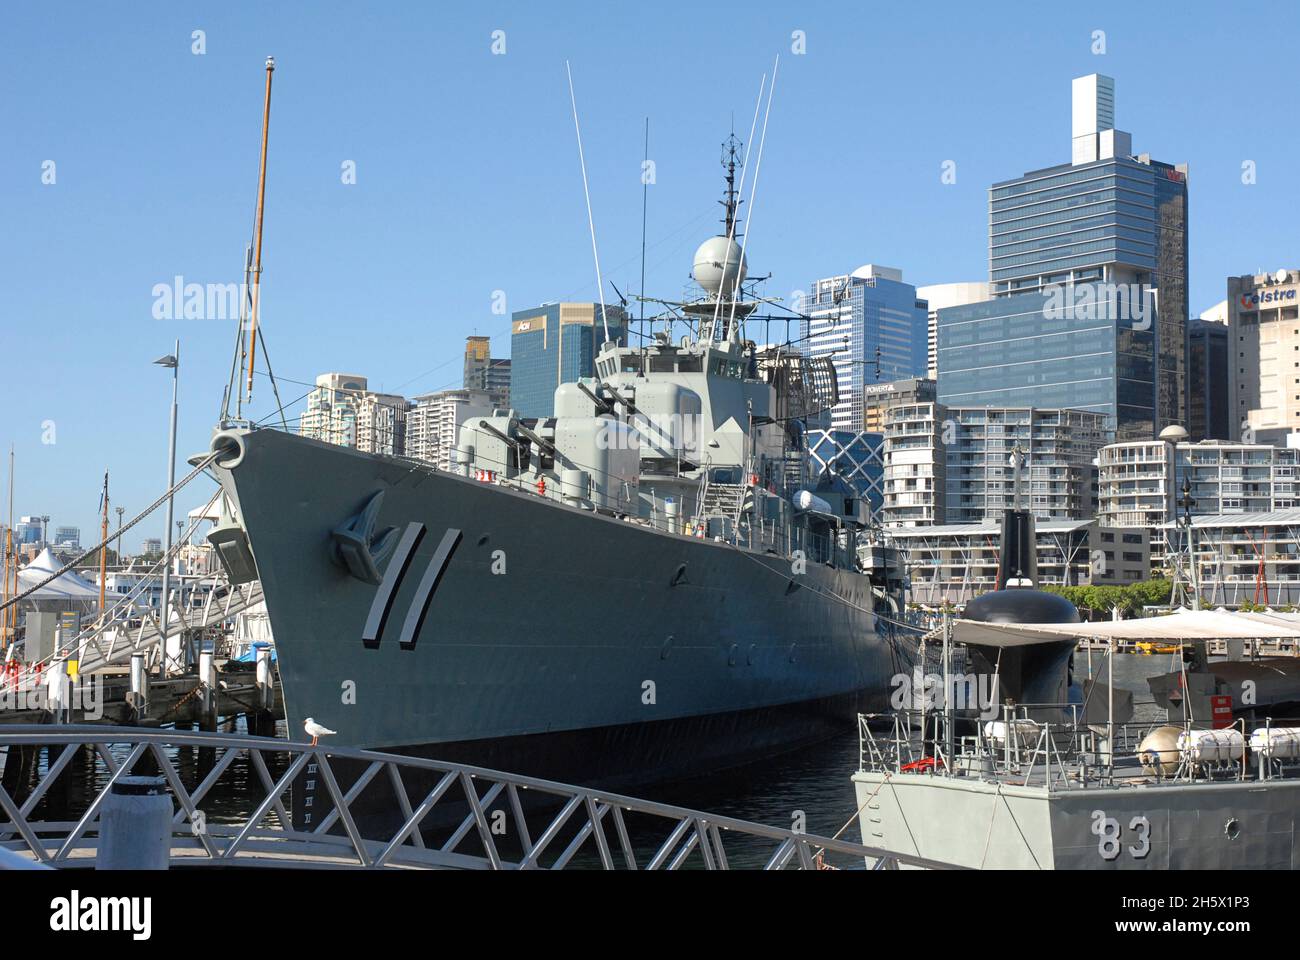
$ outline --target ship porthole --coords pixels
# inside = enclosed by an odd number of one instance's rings
[[[1237,839],[1240,834],[1240,822],[1235,818],[1229,818],[1225,824],[1224,831],[1224,835],[1229,839]]]
[[[735,666],[737,661],[737,656],[738,644],[733,643],[729,650],[728,656],[729,666]]]
[[[751,644],[747,653],[747,665],[753,665],[754,659],[754,655],[757,644]]]
[[[485,533],[480,536],[478,540],[478,545],[482,546],[486,545],[489,539],[489,535]]]
[[[790,663],[796,663],[796,650],[797,644],[791,644],[788,653],[788,659]]]
[[[669,636],[665,641],[661,648],[661,660],[667,660],[670,655],[674,640],[673,636]]]

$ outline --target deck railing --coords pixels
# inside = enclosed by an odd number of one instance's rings
[[[1171,720],[1115,723],[1085,722],[1080,704],[1022,704],[1004,707],[990,729],[989,721],[968,716],[954,718],[951,736],[942,710],[909,710],[885,714],[859,715],[860,771],[968,777],[1066,790],[1143,779],[1155,784],[1286,779],[1300,777],[1300,757],[1251,750],[1252,734],[1279,728],[1300,729],[1300,720],[1269,717],[1252,723],[1239,718],[1230,725],[1242,736],[1240,756],[1208,763],[1170,745],[1147,749],[1154,755],[1144,762],[1138,755],[1143,741],[1158,727],[1171,726],[1187,732],[1206,729],[1206,725]],[[1113,747],[1108,744],[1108,730],[1113,732]],[[956,732],[962,726],[972,732]]]

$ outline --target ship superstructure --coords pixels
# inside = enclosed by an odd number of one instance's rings
[[[782,347],[760,350],[744,337],[744,321],[763,303],[748,293],[744,252],[737,238],[731,167],[724,233],[699,246],[692,271],[701,295],[671,304],[641,346],[606,342],[596,358],[596,377],[558,386],[553,417],[537,421],[503,409],[463,424],[453,469],[341,448],[278,431],[226,424],[212,440],[227,513],[211,537],[234,580],[260,576],[275,636],[290,729],[310,715],[338,732],[333,742],[414,752],[571,780],[623,783],[681,776],[744,761],[842,730],[855,711],[887,701],[890,678],[902,669],[894,644],[877,627],[875,609],[889,602],[865,565],[868,506],[833,478],[810,484],[801,421],[836,401],[833,369]]]

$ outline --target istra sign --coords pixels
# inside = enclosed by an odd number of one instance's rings
[[[1250,294],[1243,294],[1240,298],[1240,304],[1243,309],[1251,309],[1263,304],[1278,303],[1284,301],[1295,301],[1297,297],[1297,289],[1293,288],[1281,290],[1265,290]]]

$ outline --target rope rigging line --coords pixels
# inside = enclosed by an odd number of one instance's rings
[[[80,555],[33,586],[0,603],[0,610],[7,609],[44,587],[59,577],[72,570],[129,530],[162,505],[172,495],[186,485],[206,469],[221,453],[217,451],[204,456],[189,474],[162,494],[143,511],[125,525],[120,527],[108,538]]]

